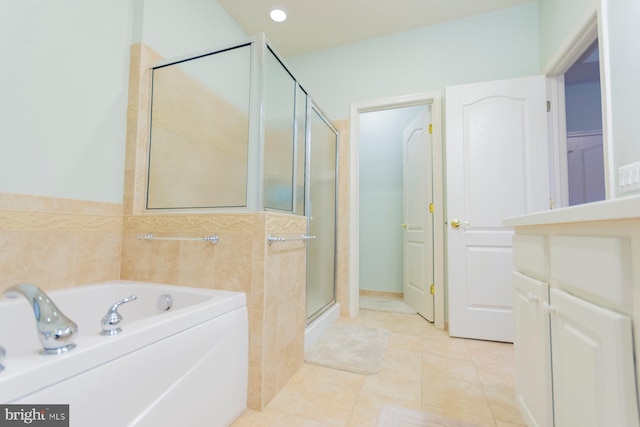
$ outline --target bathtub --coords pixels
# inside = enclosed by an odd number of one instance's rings
[[[241,293],[126,281],[112,281],[47,292],[59,309],[78,325],[77,347],[65,353],[56,355],[41,355],[33,311],[25,298],[14,299],[0,298],[0,345],[6,349],[5,368],[0,374],[0,403],[23,404],[68,404],[70,426],[227,426],[246,408],[248,372],[248,319],[245,294]],[[100,336],[102,318],[112,304],[132,294],[138,299],[121,305],[117,311],[122,315],[121,333],[113,336]],[[174,304],[165,312],[157,306],[158,296],[170,294]]]

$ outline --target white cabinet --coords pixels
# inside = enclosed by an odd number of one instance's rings
[[[551,355],[551,348],[549,316],[543,309],[543,305],[549,302],[549,288],[547,284],[515,272],[513,276],[514,290],[514,317],[515,323],[514,348],[516,376],[516,394],[517,404],[525,420],[529,426],[535,426],[544,427],[553,425],[552,390]]]
[[[610,426],[638,426],[638,419],[636,397],[631,318],[590,303],[557,289],[550,289],[550,313],[551,323],[554,411],[555,426],[571,427]]]
[[[631,321],[629,317],[590,303],[557,289],[552,289],[545,283],[515,272],[513,272],[514,294],[516,391],[517,404],[528,426],[588,427],[593,426],[622,426],[629,427],[638,425]]]
[[[637,330],[640,319],[640,271],[637,267],[640,254],[640,222],[637,217],[606,220],[600,217],[588,222],[586,214],[580,221],[571,222],[565,218],[559,223],[552,222],[553,215],[569,215],[565,212],[538,216],[539,223],[520,218],[512,221],[515,231],[513,246],[514,264],[513,287],[515,330],[514,351],[515,355],[517,404],[528,426],[553,427],[640,427],[637,390],[638,374],[634,355],[639,352],[640,335]],[[597,209],[596,215],[601,215],[605,205],[594,205],[590,209]],[[635,212],[640,212],[637,205],[640,200],[634,200]]]

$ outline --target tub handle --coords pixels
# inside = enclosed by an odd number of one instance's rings
[[[102,328],[101,335],[108,336],[115,335],[123,331],[119,326],[119,325],[123,317],[117,311],[118,307],[123,304],[137,299],[137,295],[132,295],[113,304],[109,309],[106,314],[102,319],[101,324]]]

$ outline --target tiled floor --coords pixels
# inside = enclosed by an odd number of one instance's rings
[[[390,331],[391,337],[382,368],[376,375],[366,376],[305,364],[263,412],[248,410],[231,426],[235,427],[254,426],[311,427],[330,426],[375,427],[383,404],[392,404],[415,410],[425,411],[481,426],[502,427],[525,425],[515,405],[514,388],[513,347],[509,344],[450,338],[445,332],[437,329],[417,315],[397,314],[378,311],[362,310],[357,319],[341,318],[339,322],[353,322],[359,325],[384,328]]]

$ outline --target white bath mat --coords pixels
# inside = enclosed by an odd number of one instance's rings
[[[412,410],[398,406],[385,404],[382,408],[378,420],[377,427],[478,427],[477,425],[465,423],[428,413]]]
[[[309,363],[360,374],[369,375],[377,373],[380,369],[389,340],[390,334],[388,330],[335,322],[320,339],[305,352],[305,361]]]
[[[401,300],[389,299],[385,298],[367,297],[362,296],[359,298],[360,308],[361,309],[375,310],[406,314],[417,314],[417,311],[412,308]]]

